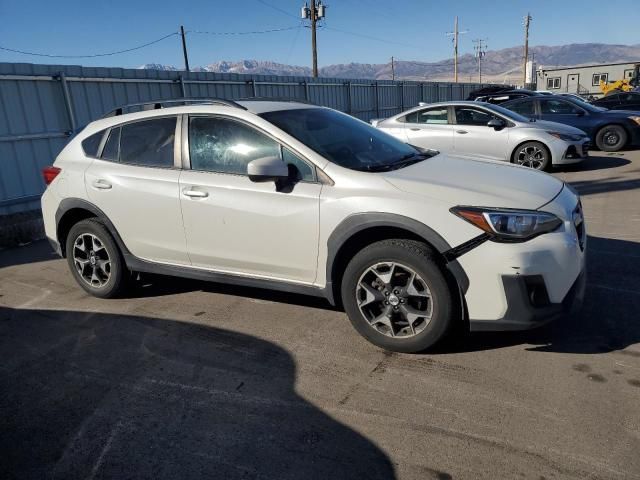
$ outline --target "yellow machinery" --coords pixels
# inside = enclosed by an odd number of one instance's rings
[[[640,86],[640,63],[634,64],[634,73],[630,79],[626,79],[618,80],[606,83],[607,82],[600,81],[599,85],[600,89],[605,96],[612,93],[621,92],[619,91],[625,92],[632,91],[636,87]]]

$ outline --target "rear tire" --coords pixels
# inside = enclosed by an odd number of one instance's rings
[[[596,145],[601,151],[610,152],[615,152],[620,150],[627,144],[628,135],[626,131],[622,126],[616,125],[609,125],[601,128],[596,135]]]
[[[129,273],[125,265],[120,251],[115,241],[104,225],[96,219],[85,219],[72,226],[68,234],[66,242],[66,252],[67,262],[76,282],[88,293],[98,298],[113,298],[123,291],[129,278]]]
[[[341,285],[342,301],[346,312],[355,329],[370,342],[386,350],[405,353],[420,352],[434,345],[445,337],[454,323],[455,307],[454,294],[429,245],[413,240],[393,239],[376,242],[368,246],[355,255],[346,268]]]
[[[542,171],[548,171],[551,165],[551,155],[547,147],[543,143],[535,141],[529,141],[518,146],[514,151],[512,159],[515,164],[531,168]]]

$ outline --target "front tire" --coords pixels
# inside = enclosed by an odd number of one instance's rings
[[[513,163],[542,171],[547,171],[551,165],[551,156],[549,151],[545,145],[540,142],[530,141],[519,145],[514,152],[513,157]]]
[[[87,219],[79,222],[70,229],[66,242],[66,254],[68,265],[75,280],[85,291],[94,296],[101,298],[112,298],[116,296],[124,289],[128,275],[122,256],[113,238],[104,225],[95,219]]]
[[[377,242],[368,246],[355,255],[346,268],[341,285],[342,300],[347,314],[355,329],[370,342],[386,350],[405,353],[413,353],[425,350],[444,338],[454,323],[455,306],[453,293],[441,269],[435,260],[434,252],[425,244],[414,240],[391,239]]]
[[[609,125],[600,129],[596,135],[596,145],[601,151],[610,152],[615,152],[620,150],[627,144],[628,135],[625,129],[618,125]]]

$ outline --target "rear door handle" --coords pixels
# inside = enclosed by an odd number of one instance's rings
[[[196,190],[190,187],[186,187],[182,192],[185,196],[193,198],[205,198],[209,196],[208,192],[199,190]]]
[[[414,127],[415,128],[410,128],[411,131],[418,131],[422,130],[420,128],[416,128]]]
[[[465,130],[456,130],[456,133],[462,134],[466,134],[469,132]]]
[[[97,179],[92,182],[93,187],[99,189],[111,189],[112,185],[110,183],[103,179]]]

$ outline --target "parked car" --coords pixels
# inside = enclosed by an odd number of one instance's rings
[[[527,118],[499,106],[486,103],[462,101],[458,102],[446,102],[413,108],[385,120],[373,122],[376,127],[412,145],[422,148],[488,159],[505,161],[542,170],[550,169],[552,165],[576,163],[587,157],[590,139],[585,133],[575,128],[560,124],[547,122],[532,122]]]
[[[618,93],[613,93],[591,102],[592,105],[613,110],[625,110],[640,111],[640,93],[636,92],[620,92]]]
[[[525,89],[500,89],[496,88],[492,91],[483,92],[482,89],[474,91],[468,96],[467,100],[482,102],[486,102],[494,104],[500,104],[507,101],[520,98],[534,96],[543,96],[545,94]]]
[[[68,143],[44,174],[48,186],[41,200],[46,234],[57,252],[66,258],[73,278],[88,294],[106,298],[125,293],[136,272],[149,272],[315,295],[343,306],[356,330],[375,345],[394,351],[415,352],[431,346],[467,318],[473,330],[509,330],[535,327],[578,305],[583,295],[586,233],[578,194],[562,181],[544,173],[501,163],[458,158],[435,152],[423,152],[359,120],[331,109],[292,102],[210,100],[208,105],[185,105],[126,113],[129,108],[119,108],[116,115],[94,121]]]
[[[551,121],[561,123],[575,127],[587,133],[600,150],[611,152],[618,151],[628,145],[640,145],[640,112],[608,110],[585,102],[568,97],[554,97],[544,96],[526,98],[505,102],[502,106],[529,118]]]

